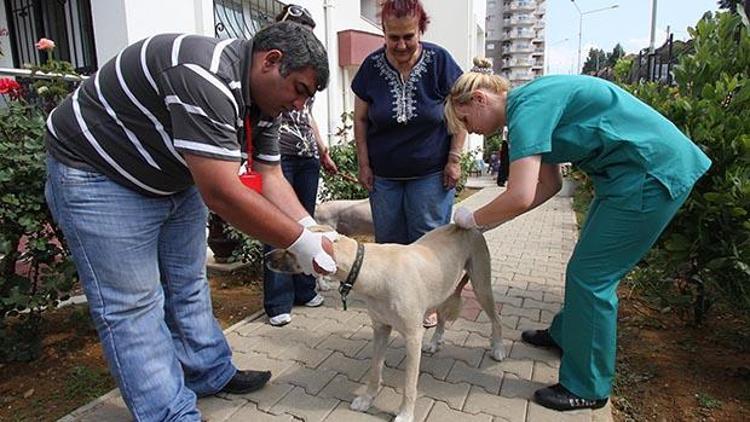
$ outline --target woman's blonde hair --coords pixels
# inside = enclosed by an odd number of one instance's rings
[[[478,89],[486,89],[499,94],[507,91],[511,88],[509,81],[498,75],[493,74],[492,69],[492,63],[489,59],[482,57],[475,57],[473,60],[474,66],[469,72],[465,73],[459,78],[455,82],[445,102],[445,117],[449,131],[454,134],[467,129],[464,124],[457,116],[455,110],[455,106],[468,103],[471,99],[472,93]]]

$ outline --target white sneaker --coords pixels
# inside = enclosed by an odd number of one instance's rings
[[[283,313],[269,318],[269,323],[273,326],[279,327],[282,326],[289,324],[291,321],[291,315],[288,313]]]
[[[322,305],[324,301],[324,297],[320,294],[316,294],[316,296],[309,301],[304,304],[304,306],[309,307],[318,307]]]

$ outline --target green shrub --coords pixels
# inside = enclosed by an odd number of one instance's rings
[[[35,82],[32,86],[33,92],[26,91],[10,79],[0,80],[5,107],[0,107],[0,256],[0,328],[0,361],[33,360],[41,353],[40,314],[67,298],[77,279],[75,268],[60,232],[52,219],[44,198],[46,150],[44,145],[45,123],[44,108],[62,98],[59,89],[68,83],[58,77]],[[33,70],[45,72],[70,68],[68,64],[52,61]],[[27,98],[36,95],[45,101],[30,103]]]
[[[750,35],[740,16],[728,13],[705,16],[690,33],[694,40],[694,53],[683,56],[674,71],[676,85],[641,84],[629,87],[636,95],[662,113],[703,149],[713,162],[711,169],[696,185],[690,197],[670,225],[653,251],[649,264],[665,274],[676,274],[678,281],[692,283],[697,289],[696,315],[698,319],[705,310],[704,291],[711,296],[719,296],[746,311],[750,311],[750,221],[747,214],[750,209],[750,66]]]
[[[369,192],[356,181],[358,174],[358,165],[356,144],[351,133],[353,125],[353,112],[346,112],[341,114],[341,123],[336,132],[336,136],[340,142],[330,148],[329,152],[332,159],[336,164],[340,174],[332,175],[325,172],[322,173],[323,184],[320,191],[320,200],[325,201],[333,200],[356,199],[363,199],[369,196]]]

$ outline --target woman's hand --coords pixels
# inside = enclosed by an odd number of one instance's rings
[[[443,183],[446,189],[450,189],[456,187],[457,183],[461,176],[461,168],[459,163],[449,160],[444,169],[443,174]]]
[[[360,166],[359,168],[358,179],[361,185],[371,192],[373,185],[373,176],[371,168],[368,166]]]
[[[462,228],[467,229],[472,229],[479,228],[474,218],[474,212],[466,207],[461,206],[457,208],[455,212],[453,217],[455,224]]]
[[[330,156],[328,148],[323,149],[325,150],[319,152],[320,156],[320,161],[321,165],[326,172],[330,174],[334,174],[338,173],[338,169],[336,164]]]

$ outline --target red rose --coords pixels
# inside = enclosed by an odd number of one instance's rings
[[[0,94],[8,94],[11,98],[15,100],[20,97],[22,87],[14,79],[8,78],[2,78],[0,81]]]

